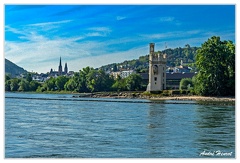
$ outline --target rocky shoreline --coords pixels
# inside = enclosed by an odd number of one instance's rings
[[[231,102],[235,103],[235,97],[208,97],[204,96],[188,95],[177,95],[165,96],[157,94],[147,94],[147,95],[141,92],[102,92],[98,92],[96,93],[82,93],[73,95],[73,97],[78,98],[76,97],[83,98],[81,97],[98,98],[105,98],[124,99],[131,99],[136,98],[140,99],[159,100],[182,100],[187,101],[185,100],[197,101],[224,102]]]

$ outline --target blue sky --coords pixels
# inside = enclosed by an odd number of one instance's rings
[[[156,50],[163,50],[165,46],[165,41],[169,48],[184,47],[187,43],[191,46],[201,46],[202,43],[212,36],[220,36],[222,40],[231,40],[235,42],[235,5],[5,5],[5,36],[4,49],[5,57],[28,71],[41,72],[47,73],[51,68],[57,70],[60,56],[62,57],[63,66],[67,61],[69,70],[78,71],[84,67],[89,66],[96,68],[106,64],[115,63],[137,58],[148,54],[148,44],[154,41]]]

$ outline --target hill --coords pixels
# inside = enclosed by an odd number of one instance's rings
[[[5,74],[8,74],[12,76],[13,77],[15,77],[23,73],[27,73],[27,71],[13,63],[7,59],[5,57]]]
[[[170,48],[162,51],[158,51],[158,52],[167,54],[167,66],[169,66],[173,67],[178,66],[181,64],[181,60],[183,61],[184,65],[187,65],[191,67],[195,67],[194,62],[195,64],[195,58],[197,51],[200,48],[198,47],[190,47],[190,45],[188,44],[184,47],[182,48],[180,47],[172,49]],[[149,55],[144,55],[146,56],[142,56],[137,59],[126,61],[125,61],[121,63],[114,63],[106,65],[100,67],[100,69],[102,69],[105,71],[118,71],[122,69],[122,70],[133,69],[137,71],[138,72],[146,72],[148,71]]]

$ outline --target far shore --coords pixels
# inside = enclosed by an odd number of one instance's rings
[[[164,96],[157,94],[144,95],[142,92],[119,92],[121,93],[113,92],[97,92],[95,93],[77,93],[72,96],[75,97],[82,97],[101,98],[117,98],[122,99],[127,98],[125,99],[137,98],[141,99],[158,100],[170,100],[195,101],[203,101],[228,102],[235,102],[235,97],[212,97],[193,95],[178,95]]]
[[[235,102],[235,98],[233,97],[213,97],[197,96],[180,96],[176,97],[172,96],[174,97],[165,97],[155,98],[151,98],[149,99],[156,100],[154,99],[159,100],[188,100],[203,101],[215,101],[230,102]]]
[[[66,91],[59,91],[61,92],[55,91],[50,91],[46,92],[11,92],[14,93],[23,93],[50,94],[69,94],[73,96],[71,97],[78,98],[82,98],[86,97],[91,98],[105,98],[124,99],[140,99],[159,100],[171,100],[190,101],[196,101],[223,102],[230,102],[235,103],[235,97],[231,96],[232,97],[227,97],[223,96],[217,97],[216,96],[212,97],[208,96],[188,95],[174,95],[164,96],[160,94],[149,94],[147,95],[140,91],[138,92],[103,92],[85,93],[81,93]]]

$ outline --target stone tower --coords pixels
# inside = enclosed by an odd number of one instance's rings
[[[62,69],[61,58],[60,56],[60,61],[58,69],[58,75],[62,75]]]
[[[166,68],[167,56],[166,54],[156,53],[154,52],[154,48],[155,44],[154,43],[150,43],[149,63],[149,83],[147,87],[147,91],[152,92],[156,92],[161,91],[165,89],[166,89]]]
[[[68,72],[68,70],[67,63],[65,63],[64,72],[66,75]]]

